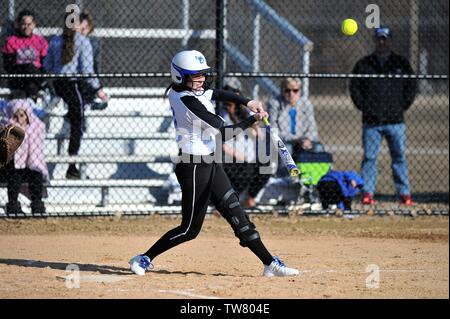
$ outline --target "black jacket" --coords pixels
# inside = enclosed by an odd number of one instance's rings
[[[386,79],[354,78],[350,84],[350,91],[351,97],[356,107],[362,111],[363,119],[364,124],[380,125],[387,124],[396,124],[404,122],[404,112],[410,107],[414,100],[417,89],[417,80],[413,79]],[[413,71],[407,59],[392,52],[383,66],[378,62],[378,58],[373,54],[358,61],[353,70],[353,74],[413,74]]]

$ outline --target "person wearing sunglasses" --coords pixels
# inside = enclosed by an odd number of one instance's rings
[[[376,190],[377,176],[377,159],[382,139],[386,138],[390,153],[392,158],[391,165],[396,189],[402,203],[408,206],[414,205],[411,195],[411,191],[409,182],[407,161],[405,153],[406,147],[406,128],[404,114],[410,107],[415,99],[417,88],[417,80],[409,79],[383,79],[353,78],[350,83],[350,94],[356,108],[362,112],[364,157],[361,166],[362,176],[365,182],[362,203],[366,205],[375,204],[374,194]],[[393,52],[392,47],[392,31],[387,27],[375,28],[374,37],[375,50],[372,54],[361,59],[357,62],[353,70],[354,74],[414,74],[408,59]]]
[[[281,84],[281,94],[271,99],[268,104],[269,119],[273,128],[277,129],[280,137],[288,148],[291,154],[303,151],[319,152],[323,151],[323,147],[319,140],[318,132],[314,114],[314,108],[311,102],[301,94],[301,83],[300,79],[288,77],[284,79]],[[278,168],[277,175],[287,174],[284,169]]]

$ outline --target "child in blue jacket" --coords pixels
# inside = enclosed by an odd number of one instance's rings
[[[337,205],[337,208],[343,210],[351,210],[352,199],[357,195],[364,185],[363,179],[354,171],[337,171],[331,170],[319,180],[317,187],[322,204],[323,209],[328,209],[329,205],[333,204]]]

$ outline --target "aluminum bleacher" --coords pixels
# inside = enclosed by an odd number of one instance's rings
[[[84,210],[103,211],[108,207],[108,211],[134,211],[138,209],[149,209],[149,206],[164,204],[163,185],[174,168],[169,156],[177,154],[177,146],[175,141],[171,113],[168,101],[160,96],[165,89],[125,89],[105,89],[112,98],[105,110],[89,110],[85,111],[86,121],[86,129],[78,156],[69,158],[67,151],[70,127],[64,117],[67,108],[61,100],[52,110],[46,110],[47,132],[44,150],[51,178],[46,185],[47,196],[45,201],[49,211],[54,213],[75,212]],[[69,163],[76,163],[81,166],[82,180],[69,180],[64,177]],[[6,187],[0,187],[0,215],[7,201]],[[26,196],[20,196],[21,200],[27,202]]]

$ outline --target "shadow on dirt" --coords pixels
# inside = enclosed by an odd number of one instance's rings
[[[75,269],[81,271],[94,272],[98,272],[102,274],[127,275],[132,275],[131,271],[127,268],[113,266],[107,265],[83,264],[77,263],[55,262],[43,261],[36,260],[16,259],[0,259],[0,264],[20,266],[22,267],[43,268],[49,268],[58,270],[71,271]]]

